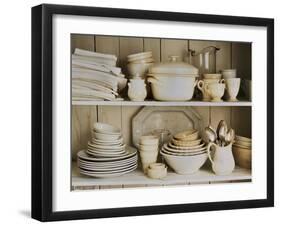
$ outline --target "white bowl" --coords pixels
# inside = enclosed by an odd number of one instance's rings
[[[146,136],[141,136],[140,139],[140,144],[145,145],[158,145],[159,141],[159,137],[154,135],[144,135]]]
[[[200,154],[191,156],[181,156],[169,155],[161,151],[160,153],[164,158],[166,162],[176,173],[181,174],[192,174],[197,172],[203,165],[206,161],[208,157],[207,153]]]
[[[201,143],[202,139],[193,140],[191,141],[187,141],[179,140],[172,138],[172,140],[171,140],[174,145],[184,147],[190,147],[199,145]]]
[[[127,64],[127,66],[128,72],[131,77],[139,77],[144,78],[146,74],[147,73],[149,68],[154,64],[152,63],[131,63]]]
[[[115,135],[119,135],[121,134],[121,130],[118,128],[106,123],[97,122],[96,124],[95,122],[93,127],[94,131],[98,132],[99,133],[103,133]]]
[[[252,152],[251,154],[251,149],[247,148],[243,148],[233,145],[233,146],[232,150],[235,161],[235,163],[239,166],[243,168],[251,169],[251,163],[252,157],[251,159]]]
[[[99,133],[95,132],[94,135],[95,138],[99,140],[110,141],[115,141],[120,139],[121,138],[120,134],[109,134]]]
[[[132,61],[144,59],[153,57],[152,56],[152,52],[150,51],[147,52],[142,52],[134,54],[131,54],[127,56],[128,61]]]
[[[190,141],[198,139],[199,135],[199,132],[197,130],[193,129],[189,130],[188,130],[175,134],[174,136],[177,140],[188,141]]]
[[[221,79],[222,75],[223,74],[203,74],[203,78],[206,79]]]
[[[159,170],[160,169],[156,169],[150,168],[151,165],[149,165],[149,167],[147,169],[147,173],[148,177],[149,177],[153,179],[161,179],[167,176],[167,167],[164,168]]]

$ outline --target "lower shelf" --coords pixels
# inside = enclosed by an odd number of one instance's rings
[[[232,182],[251,181],[251,170],[236,167],[232,174],[223,176],[216,175],[208,169],[201,168],[197,173],[190,175],[180,175],[173,172],[169,170],[167,177],[160,179],[153,179],[149,178],[139,169],[127,174],[117,177],[101,179],[102,178],[94,178],[81,175],[78,170],[75,163],[73,163],[72,178],[72,190],[102,189],[109,188],[116,188],[139,187],[159,186],[174,185],[204,184],[215,183]]]

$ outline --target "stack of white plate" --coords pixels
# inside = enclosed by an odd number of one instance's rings
[[[168,144],[164,144],[162,148],[161,153],[168,165],[176,172],[180,174],[189,174],[197,172],[207,159],[206,146],[204,142],[199,138],[199,134],[197,130],[189,130],[178,134],[176,134]]]
[[[134,170],[137,168],[137,152],[135,148],[128,147],[124,144],[121,132],[119,129],[108,124],[102,123],[94,123],[93,138],[88,143],[88,149],[80,151],[77,155],[78,157],[77,163],[81,174],[89,176],[104,178],[105,177],[110,177],[119,176],[125,174]]]
[[[252,151],[252,139],[246,137],[236,135],[235,142],[233,145],[233,153],[235,161],[235,163],[241,167],[249,169],[251,168],[251,163],[252,157],[251,159]]]

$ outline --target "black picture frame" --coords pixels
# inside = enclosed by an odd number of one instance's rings
[[[42,221],[71,220],[75,219],[98,218],[130,216],[141,215],[161,214],[202,211],[221,210],[250,208],[267,207],[274,206],[274,20],[265,18],[240,17],[169,12],[134,10],[128,9],[106,8],[44,4],[32,8],[32,218]],[[139,19],[204,23],[220,24],[227,25],[241,25],[267,27],[267,94],[267,136],[267,198],[254,200],[240,201],[214,202],[204,203],[169,205],[103,209],[87,210],[78,210],[59,212],[53,212],[52,206],[52,109],[52,19],[54,14],[74,15],[104,17]]]

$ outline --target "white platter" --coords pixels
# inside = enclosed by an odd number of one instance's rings
[[[125,144],[121,145],[102,145],[94,144],[90,142],[88,142],[88,148],[94,149],[97,150],[111,151],[118,150],[116,151],[120,150],[124,150],[125,146],[126,146]]]
[[[185,130],[193,129],[197,129],[198,131],[202,131],[202,124],[200,115],[191,107],[187,106],[179,106],[175,107],[171,106],[145,106],[135,116],[132,121],[132,133],[133,143],[135,147],[138,147],[139,140],[142,135],[148,135],[152,134],[152,132],[156,130],[163,129],[169,130],[170,134],[175,134],[181,132]],[[176,118],[178,120],[170,120]]]
[[[123,160],[108,162],[92,162],[83,160],[78,158],[78,162],[85,165],[93,166],[98,168],[107,167],[113,167],[129,164],[133,162],[137,162],[138,159],[136,154],[135,156],[133,156],[129,158]]]
[[[80,158],[86,160],[92,161],[103,162],[119,160],[131,157],[131,156],[136,155],[137,151],[137,150],[131,147],[126,147],[126,149],[128,152],[128,154],[124,156],[120,157],[104,158],[100,158],[90,157],[86,152],[86,150],[82,150],[77,153],[78,158]]]
[[[102,153],[89,150],[87,150],[87,154],[91,155],[92,156],[100,158],[100,157],[103,158],[103,157],[105,158],[109,157],[107,158],[112,157],[124,157],[128,155],[128,152],[124,151],[126,152],[120,153],[105,153],[107,152]]]
[[[98,145],[122,145],[124,141],[123,138],[117,139],[119,140],[111,141],[101,140],[94,138],[92,138],[92,143],[94,143]]]
[[[98,178],[102,178],[117,177],[128,173],[133,171],[137,169],[137,166],[135,166],[135,167],[122,172],[114,173],[104,173],[100,174],[96,173],[91,173],[88,171],[86,171],[80,170],[80,173],[84,175]]]
[[[110,173],[115,172],[113,173],[120,171],[118,172],[123,171],[129,169],[136,166],[137,164],[137,162],[133,162],[133,163],[126,165],[114,167],[108,168],[95,168],[91,166],[79,164],[78,167],[81,169],[83,169],[99,173],[100,172],[108,173],[109,171]]]
[[[77,161],[77,166],[82,166],[89,167],[93,169],[113,169],[123,167],[134,164],[135,163],[137,163],[137,159],[133,159],[132,161],[125,162],[118,164],[104,165],[100,165],[90,164],[79,161]]]

